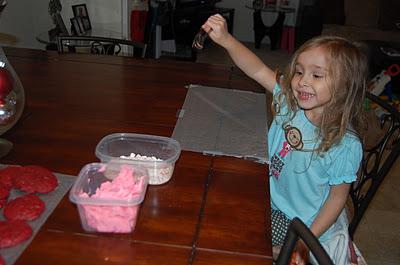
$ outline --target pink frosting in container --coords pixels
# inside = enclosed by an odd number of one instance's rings
[[[129,233],[133,231],[135,227],[140,205],[144,198],[148,182],[147,170],[142,167],[130,164],[112,163],[107,164],[103,163],[93,163],[85,166],[81,171],[77,180],[71,190],[70,195],[70,200],[78,205],[79,212],[82,226],[86,231],[93,232],[125,233]]]

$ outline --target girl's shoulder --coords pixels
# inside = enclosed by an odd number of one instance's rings
[[[362,148],[362,142],[360,138],[354,131],[348,130],[343,136],[339,143],[335,145],[332,146],[332,149],[345,149],[345,150],[350,148]]]
[[[350,183],[356,181],[356,174],[360,166],[363,154],[362,144],[360,140],[357,136],[352,133],[346,133],[340,143],[330,148],[329,153],[325,160],[325,165],[329,177],[329,185],[337,185],[343,183]]]
[[[328,151],[328,152],[330,156],[333,160],[344,160],[351,159],[360,160],[362,156],[363,150],[361,139],[353,132],[349,131],[345,133],[345,134],[339,143],[332,146]]]
[[[349,147],[358,147],[362,149],[362,141],[360,137],[353,129],[348,129],[350,130],[347,130],[343,137],[342,141],[344,146],[348,148]]]

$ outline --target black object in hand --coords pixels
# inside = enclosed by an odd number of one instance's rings
[[[199,32],[198,32],[194,38],[192,45],[192,48],[195,48],[199,50],[203,49],[204,45],[204,41],[206,40],[208,36],[208,32],[201,28]]]

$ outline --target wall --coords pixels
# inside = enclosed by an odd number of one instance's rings
[[[226,0],[224,0],[216,5],[220,7],[224,7],[235,8],[235,14],[233,30],[233,35],[241,41],[248,42],[254,42],[253,23],[252,15],[253,11],[251,9],[245,8],[245,4],[251,5],[251,1]]]
[[[36,33],[44,31],[49,29],[48,25],[52,23],[47,11],[48,0],[36,0],[32,1],[26,0],[10,0],[2,13],[0,20],[0,45],[5,46],[13,46],[39,49],[44,47],[35,40]]]
[[[89,16],[91,22],[92,28],[107,30],[122,33],[123,29],[122,22],[123,19],[121,15],[124,9],[123,5],[127,3],[127,1],[121,0],[62,0],[63,9],[60,15],[63,17],[65,24],[70,26],[70,20],[74,15],[71,7],[72,5],[81,4],[85,3],[87,7]]]

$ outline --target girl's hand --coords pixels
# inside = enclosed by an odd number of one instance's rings
[[[273,260],[276,261],[278,259],[280,251],[281,251],[281,246],[273,246],[272,249]]]
[[[296,251],[294,251],[291,258],[290,265],[304,265],[308,263],[309,261],[309,251],[307,247],[302,240],[298,240],[297,244],[296,245]]]
[[[222,46],[225,47],[228,45],[229,40],[231,36],[227,29],[227,24],[225,18],[219,14],[217,14],[209,17],[207,21],[202,25],[202,27],[209,35],[209,36],[213,41]]]

